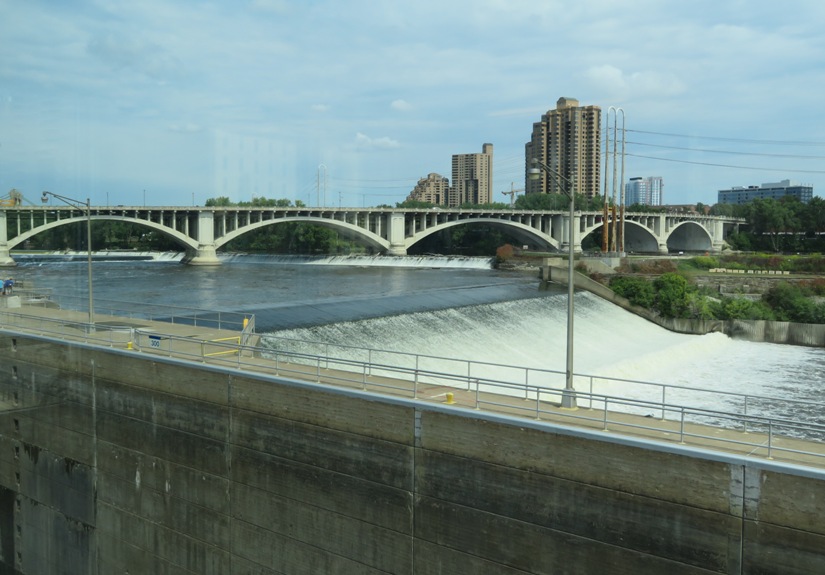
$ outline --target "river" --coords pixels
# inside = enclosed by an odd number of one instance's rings
[[[258,332],[275,336],[564,371],[566,358],[566,292],[562,289],[541,292],[535,275],[493,270],[485,260],[460,258],[387,258],[300,260],[270,256],[231,256],[218,268],[185,266],[170,258],[165,261],[95,262],[93,281],[95,302],[107,300],[255,313]],[[733,340],[722,334],[695,336],[672,333],[584,292],[575,294],[574,372],[749,394],[818,401],[825,376],[825,349]],[[87,267],[84,261],[60,262],[24,261],[11,274],[26,283],[79,297],[79,306],[85,304]],[[621,393],[621,383],[604,392]],[[407,267],[395,267],[385,264],[401,262]]]

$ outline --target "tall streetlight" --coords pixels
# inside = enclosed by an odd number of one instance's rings
[[[569,217],[568,226],[569,230],[568,243],[568,306],[567,329],[567,347],[565,387],[562,393],[561,407],[573,409],[577,408],[576,399],[576,394],[573,384],[573,338],[574,316],[574,243],[575,239],[574,230],[574,195],[572,182],[536,158],[532,158],[533,167],[528,170],[528,176],[530,180],[539,180],[542,169],[558,183],[563,193],[569,198]]]
[[[91,330],[94,323],[93,287],[92,276],[92,256],[91,233],[91,211],[89,198],[84,202],[43,190],[41,200],[44,204],[48,202],[48,197],[51,196],[77,209],[85,210],[87,222],[87,253],[88,275],[88,295],[89,301],[88,305],[89,329]]]

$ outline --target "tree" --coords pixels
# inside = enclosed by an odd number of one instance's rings
[[[656,290],[656,302],[655,307],[664,317],[679,318],[687,317],[688,305],[688,284],[686,278],[676,273],[665,273],[657,278],[654,282],[654,286]]]
[[[619,276],[611,279],[609,286],[615,293],[627,299],[631,303],[648,309],[654,306],[656,296],[653,284],[645,278],[628,276]]]
[[[791,212],[785,204],[776,201],[772,199],[765,199],[752,201],[750,221],[753,233],[769,236],[771,248],[776,252],[780,251],[781,242],[780,235],[788,230],[792,223],[792,216]]]
[[[225,207],[234,205],[228,197],[224,196],[219,197],[206,199],[205,206],[210,207]]]

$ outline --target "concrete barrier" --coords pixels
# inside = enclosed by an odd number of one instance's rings
[[[378,396],[117,350],[66,344],[35,336],[0,334],[0,506],[0,566],[23,574],[53,572],[71,564],[75,573],[398,573],[611,573],[658,574],[825,572],[825,475],[820,469],[796,467],[460,408]]]

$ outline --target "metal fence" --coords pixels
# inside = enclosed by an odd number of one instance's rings
[[[575,394],[580,410],[560,409],[565,372],[274,337],[267,337],[257,346],[244,344],[243,328],[237,330],[239,335],[209,339],[165,333],[157,328],[101,328],[84,323],[38,316],[14,310],[0,312],[0,329],[22,330],[56,338],[173,357],[194,362],[209,364],[426,401],[434,401],[543,420],[563,421],[596,429],[653,436],[666,440],[771,457],[807,458],[825,466],[825,403],[711,390],[585,374],[574,374]],[[622,394],[604,391],[619,388]]]

